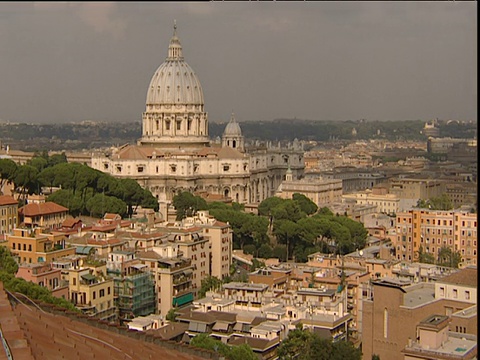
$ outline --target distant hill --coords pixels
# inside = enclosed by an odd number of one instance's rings
[[[416,120],[386,121],[367,121],[363,120],[349,121],[319,121],[295,119],[278,119],[271,121],[247,121],[239,123],[246,139],[278,141],[290,141],[296,138],[300,140],[326,141],[334,139],[343,140],[366,140],[380,138],[393,141],[398,140],[427,140],[422,130],[426,121]],[[141,121],[127,123],[101,123],[91,122],[56,124],[32,124],[20,123],[12,124],[4,123],[0,124],[0,142],[2,146],[9,145],[11,149],[27,151],[37,151],[48,150],[52,151],[89,149],[107,147],[129,143],[135,143],[141,136]],[[476,138],[477,128],[476,122],[465,123],[439,121],[440,137],[469,138]],[[209,132],[211,139],[222,136],[226,123],[209,123]]]

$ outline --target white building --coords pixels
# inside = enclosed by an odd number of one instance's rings
[[[203,92],[199,79],[193,70],[184,60],[182,48],[174,25],[174,33],[171,39],[166,60],[156,70],[147,89],[146,108],[142,118],[142,136],[135,145],[125,145],[104,153],[97,153],[92,156],[92,167],[120,178],[133,178],[157,197],[160,203],[168,203],[180,191],[202,191],[213,194],[219,194],[240,203],[258,203],[266,198],[274,195],[275,191],[284,179],[289,166],[292,170],[295,179],[303,175],[304,165],[302,146],[295,141],[287,147],[273,146],[246,148],[241,130],[233,115],[223,134],[222,144],[211,144],[208,135],[208,116],[205,110]]]

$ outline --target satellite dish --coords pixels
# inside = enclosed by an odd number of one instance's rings
[[[360,256],[363,256],[363,250],[360,250],[359,252]]]

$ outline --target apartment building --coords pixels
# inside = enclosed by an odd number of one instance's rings
[[[53,229],[60,228],[67,217],[69,209],[53,202],[39,202],[37,203],[29,203],[18,210],[20,221],[27,227],[33,228],[38,227],[49,229]]]
[[[230,274],[230,267],[232,263],[233,237],[233,232],[229,224],[217,220],[212,216],[210,216],[208,211],[202,210],[197,213],[196,217],[189,219],[185,219],[185,224],[194,223],[202,228],[203,232],[203,237],[208,240],[211,254],[210,275],[222,279],[227,278]]]
[[[168,228],[169,234],[169,239],[177,244],[183,257],[190,259],[193,270],[192,279],[192,285],[194,293],[194,297],[196,298],[201,287],[201,281],[207,277],[211,272],[211,268],[213,255],[210,248],[209,239],[203,236],[203,229],[198,226],[189,226],[191,225],[186,225],[181,228]]]
[[[107,273],[114,281],[114,293],[115,305],[118,310],[118,316],[121,321],[130,319],[140,316],[144,316],[155,313],[156,309],[156,302],[155,285],[153,280],[153,276],[146,265],[142,264],[136,259],[134,251],[116,251],[109,254],[107,260]]]
[[[94,266],[69,269],[68,273],[69,281],[69,297],[73,304],[85,314],[89,316],[103,320],[111,321],[115,320],[117,316],[114,301],[114,281],[106,276],[106,265],[101,266]]]
[[[12,232],[18,225],[18,201],[14,199],[14,196],[0,195],[0,234],[8,234]]]
[[[75,247],[71,247],[66,244],[63,235],[58,235],[47,233],[43,233],[40,228],[35,230],[18,228],[13,230],[13,234],[6,235],[9,250],[17,258],[19,263],[50,263],[53,261],[62,257],[75,254]]]
[[[397,235],[394,243],[396,250],[397,259],[412,261],[416,260],[421,245],[423,250],[433,255],[436,259],[442,247],[447,247],[456,252],[458,251],[462,257],[462,265],[477,265],[477,214],[457,210],[451,211],[444,211],[421,209],[413,209],[407,212],[401,212],[397,214],[397,218],[396,231]]]
[[[54,268],[51,264],[41,263],[39,264],[25,264],[19,265],[16,275],[17,278],[21,278],[25,280],[46,288],[51,291],[52,295],[56,297],[68,299],[69,294],[68,289],[68,284],[62,280],[61,269]]]
[[[194,299],[193,278],[193,268],[191,260],[179,255],[179,245],[175,243],[168,243],[155,247],[151,250],[137,253],[137,257],[141,263],[148,266],[149,270],[153,275],[156,289],[157,309],[158,313],[165,316],[170,309],[183,306],[191,303]]]

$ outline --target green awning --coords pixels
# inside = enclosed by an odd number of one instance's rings
[[[95,276],[90,274],[83,274],[85,275],[81,275],[81,278],[87,281],[90,281],[95,280]]]
[[[173,299],[173,306],[181,306],[194,301],[193,293],[188,293],[183,295],[182,295]]]
[[[89,255],[93,248],[92,246],[77,246],[76,249],[76,254]]]

